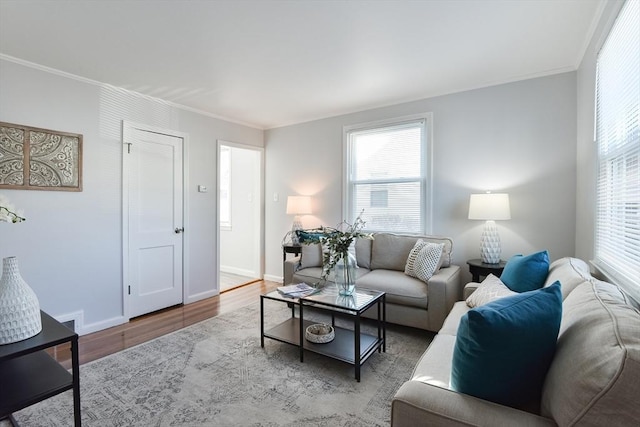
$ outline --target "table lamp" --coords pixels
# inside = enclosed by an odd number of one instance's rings
[[[483,263],[492,264],[496,264],[500,262],[501,248],[500,240],[495,220],[507,220],[511,219],[510,212],[509,195],[505,193],[486,193],[482,194],[472,194],[470,198],[468,219],[475,220],[486,220],[481,239],[481,258]]]
[[[290,215],[294,215],[291,231],[292,235],[292,244],[296,245],[300,244],[296,231],[303,228],[300,217],[302,215],[307,215],[312,213],[311,208],[311,198],[308,196],[288,196],[287,201],[286,213]]]

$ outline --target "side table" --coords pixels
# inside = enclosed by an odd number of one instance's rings
[[[8,419],[12,425],[17,425],[12,413],[68,390],[73,390],[74,423],[76,427],[81,426],[79,371],[78,340],[78,335],[57,321],[46,313],[41,310],[42,331],[33,337],[15,343],[0,345],[0,378],[2,382],[0,389],[0,420]],[[68,371],[44,350],[67,342],[71,343],[72,361],[72,373]]]
[[[485,263],[480,259],[473,259],[466,261],[469,266],[469,270],[472,275],[472,282],[480,282],[480,276],[486,277],[490,274],[494,274],[495,276],[500,277],[504,269],[506,262],[501,260],[498,264],[491,264]]]
[[[282,246],[283,252],[283,262],[286,261],[287,254],[290,253],[295,255],[293,256],[296,256],[300,254],[302,249],[301,245],[286,244]]]

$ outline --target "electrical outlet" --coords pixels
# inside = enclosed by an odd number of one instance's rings
[[[279,200],[279,194],[276,192],[274,192],[273,195],[273,200],[274,202],[278,202]]]

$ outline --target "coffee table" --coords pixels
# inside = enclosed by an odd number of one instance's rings
[[[300,361],[304,363],[304,350],[309,351],[348,363],[355,367],[355,378],[359,383],[362,364],[375,352],[386,352],[386,316],[385,303],[386,297],[384,292],[357,288],[352,296],[346,297],[339,295],[335,286],[328,285],[319,292],[306,297],[295,299],[284,296],[277,291],[261,295],[261,346],[264,347],[264,339],[268,338],[299,347],[300,353]],[[335,338],[330,343],[318,344],[310,342],[305,339],[305,331],[308,326],[317,322],[304,319],[304,314],[310,307],[327,312],[331,315],[332,322],[335,332]],[[287,303],[291,308],[291,317],[277,325],[265,331],[264,320],[264,300],[273,300]],[[377,335],[361,332],[361,320],[362,314],[375,306],[377,307]],[[353,329],[338,327],[334,323],[336,316],[346,317],[353,321]],[[296,308],[299,314],[296,318]]]

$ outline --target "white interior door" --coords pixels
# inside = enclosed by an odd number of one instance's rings
[[[124,242],[129,257],[125,262],[126,291],[129,295],[128,306],[128,317],[134,317],[184,302],[183,300],[183,138],[132,128],[128,128],[125,132],[124,173],[126,177],[124,193],[125,197],[125,229],[128,233],[128,241]]]

